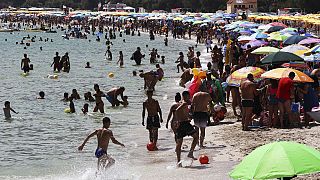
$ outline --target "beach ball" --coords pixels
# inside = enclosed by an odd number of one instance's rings
[[[150,142],[147,144],[147,149],[150,151],[154,151],[155,150],[155,146],[154,143]]]
[[[113,78],[114,76],[114,74],[113,73],[109,73],[108,76],[109,78]]]
[[[205,155],[201,155],[199,159],[200,163],[203,164],[208,164],[209,162],[209,158]]]

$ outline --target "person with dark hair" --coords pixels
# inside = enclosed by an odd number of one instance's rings
[[[36,99],[45,99],[45,93],[42,91],[39,92],[39,97]]]
[[[27,56],[27,54],[24,54],[24,57],[21,61],[21,69],[25,72],[23,73],[28,73],[30,69],[29,63],[30,65],[30,60]]]
[[[254,101],[255,96],[259,95],[258,94],[256,87],[256,85],[254,82],[254,78],[252,74],[248,74],[247,76],[247,80],[241,82],[240,87],[241,91],[241,95],[242,101],[241,99],[242,111],[242,128],[244,131],[248,131],[249,129],[249,127],[248,127],[252,120],[253,115]]]
[[[284,115],[287,114],[289,122],[291,122],[292,119],[291,114],[291,98],[295,97],[294,96],[293,91],[294,93],[293,79],[295,78],[295,74],[294,72],[290,72],[288,77],[281,78],[279,82],[278,88],[276,96],[277,97],[279,101],[278,106],[279,104],[280,116],[280,120],[281,128],[284,128]]]
[[[88,135],[86,139],[84,141],[78,148],[79,151],[82,151],[85,145],[90,138],[94,136],[98,136],[97,137],[98,144],[95,153],[96,158],[98,158],[98,170],[101,168],[105,169],[111,166],[115,163],[115,161],[109,154],[108,156],[108,151],[109,141],[111,140],[113,144],[119,145],[123,147],[125,147],[125,145],[121,143],[117,140],[115,138],[112,131],[109,129],[111,122],[110,118],[106,117],[104,117],[102,121],[103,121],[103,127],[96,130]]]
[[[196,159],[193,154],[195,148],[198,142],[199,137],[198,136],[197,132],[191,124],[190,125],[191,118],[190,114],[191,108],[190,94],[187,90],[182,93],[183,100],[177,108],[175,112],[175,117],[179,124],[175,134],[176,144],[176,150],[175,150],[177,157],[177,166],[180,167],[182,166],[180,160],[181,162],[181,147],[183,142],[183,138],[187,136],[192,136],[193,140],[191,145],[190,150],[187,156],[192,159],[197,160]]]
[[[145,126],[144,120],[145,118],[146,109],[148,113],[147,119],[147,123],[146,127],[149,132],[149,138],[150,142],[154,144],[155,148],[155,150],[158,150],[157,146],[158,134],[158,130],[160,127],[160,123],[164,122],[163,121],[162,116],[162,111],[161,109],[158,101],[152,98],[153,94],[153,90],[147,90],[146,95],[147,93],[147,101],[146,99],[143,103],[142,120],[142,125]]]
[[[141,62],[142,58],[146,57],[144,56],[146,55],[142,55],[141,50],[140,46],[139,48],[138,46],[137,49],[132,55],[131,60],[134,60],[136,63],[136,65],[141,65]]]
[[[102,101],[102,97],[105,97],[105,95],[100,89],[98,84],[94,84],[94,90],[97,92],[92,96],[95,96],[96,106],[94,108],[93,112],[97,112],[98,110],[102,113],[104,113],[104,102]]]
[[[268,103],[269,119],[270,124],[271,122],[271,127],[276,127],[279,119],[278,112],[278,100],[276,96],[278,88],[278,81],[274,79],[270,79],[270,85],[267,86],[267,90],[266,92],[268,99]]]
[[[15,114],[19,114],[17,112],[10,107],[10,102],[9,101],[5,101],[3,110],[4,112],[5,117],[6,119],[10,119],[11,118],[11,114],[10,111],[14,112]]]
[[[56,55],[53,59],[53,63],[51,64],[51,68],[53,65],[53,71],[58,71],[59,73],[61,69],[60,64],[60,57],[58,52],[56,52]]]
[[[167,119],[166,127],[168,130],[168,126],[170,119],[171,121],[171,128],[173,131],[175,133],[179,125],[179,123],[176,119],[174,114],[177,108],[180,104],[181,99],[181,95],[180,93],[176,93],[175,97],[175,101],[170,108],[169,113]],[[172,120],[171,118],[172,116]]]
[[[179,56],[177,60],[176,59],[175,63],[179,63],[177,65],[178,72],[176,73],[179,73],[179,66],[183,72],[184,70],[184,69],[183,65],[185,61],[184,62],[184,57],[183,52],[179,52]]]
[[[124,87],[121,87],[117,88],[113,88],[108,91],[106,95],[106,99],[110,102],[113,107],[116,106],[118,106],[123,103],[124,99],[124,95],[123,94],[125,90],[125,88]],[[120,94],[120,96],[122,100],[123,101],[120,101],[116,98],[119,96]]]

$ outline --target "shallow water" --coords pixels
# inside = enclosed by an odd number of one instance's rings
[[[0,93],[0,100],[2,104],[8,99],[11,103],[11,107],[20,114],[12,114],[13,118],[10,120],[0,119],[0,179],[7,179],[137,179],[141,178],[142,167],[165,161],[169,165],[175,162],[175,159],[168,159],[168,155],[174,155],[174,144],[173,135],[165,128],[165,122],[159,132],[159,138],[160,152],[147,152],[145,146],[148,141],[148,133],[141,124],[142,103],[145,98],[143,87],[143,80],[139,77],[132,77],[132,70],[148,70],[155,69],[155,65],[149,65],[149,49],[157,48],[160,55],[166,56],[166,64],[161,65],[165,72],[165,77],[163,81],[158,83],[156,87],[155,98],[159,100],[163,111],[163,116],[165,121],[170,105],[173,101],[175,93],[183,90],[176,85],[180,74],[176,73],[176,66],[174,62],[177,58],[180,51],[186,53],[189,42],[181,40],[177,41],[169,40],[169,47],[164,46],[163,37],[156,37],[156,41],[150,41],[148,36],[125,36],[121,39],[117,32],[117,39],[112,41],[114,45],[111,47],[113,55],[113,61],[106,61],[104,55],[106,47],[104,37],[97,43],[94,36],[89,36],[90,42],[86,40],[65,40],[61,37],[62,31],[56,34],[19,32],[11,34],[7,33],[0,33],[0,47],[2,51],[0,75],[1,80]],[[114,108],[104,99],[106,115],[111,117],[111,127],[116,138],[125,144],[127,148],[123,148],[110,144],[108,153],[116,159],[116,165],[110,169],[108,173],[95,176],[96,168],[96,159],[93,154],[96,147],[96,139],[92,138],[85,147],[83,152],[78,152],[77,148],[88,134],[96,128],[101,127],[102,115],[96,114],[89,116],[82,116],[80,110],[85,102],[83,99],[74,101],[77,114],[64,114],[64,110],[69,105],[61,101],[64,92],[71,93],[72,89],[76,88],[82,97],[85,92],[89,91],[94,92],[93,87],[95,83],[99,84],[101,90],[105,91],[116,86],[125,86],[125,93],[129,98],[129,106],[125,108]],[[60,73],[57,80],[48,79],[46,75],[53,74],[51,66],[56,50],[62,56],[65,52],[69,52],[71,67],[70,73]],[[28,54],[34,69],[28,77],[21,77],[20,62],[24,52]],[[138,45],[146,55],[142,66],[133,66],[134,62],[129,59]],[[23,45],[16,45],[22,38],[28,35],[37,37],[37,41],[25,50]],[[125,68],[119,68],[116,64],[120,49],[124,54]],[[36,100],[39,91],[44,91],[47,95],[45,100]],[[53,42],[39,42],[39,37],[53,39]],[[84,69],[87,60],[91,63],[92,69]],[[111,71],[115,74],[114,78],[106,77]],[[89,110],[91,113],[95,103],[90,103]],[[43,46],[43,52],[38,49]],[[126,38],[126,43],[121,42]],[[150,48],[145,48],[147,43]]]

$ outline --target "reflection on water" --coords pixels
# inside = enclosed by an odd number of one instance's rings
[[[81,100],[74,101],[76,108],[76,114],[64,114],[64,110],[69,105],[61,101],[64,91],[70,94],[72,89],[77,89],[82,98],[84,93],[89,91],[93,92],[93,84],[97,83],[104,92],[115,86],[125,86],[125,93],[129,98],[129,106],[125,108],[112,108],[104,98],[106,115],[111,117],[111,128],[117,138],[125,144],[127,148],[122,148],[111,144],[109,152],[117,161],[116,165],[109,172],[108,177],[136,179],[140,177],[139,172],[134,169],[134,165],[152,164],[154,160],[173,162],[173,159],[166,159],[166,153],[174,153],[174,143],[172,134],[163,127],[160,131],[160,149],[172,147],[172,150],[161,151],[156,153],[147,152],[145,146],[148,141],[148,132],[141,125],[141,117],[142,103],[145,98],[143,90],[143,80],[138,77],[132,77],[132,71],[155,69],[155,65],[150,65],[148,55],[150,50],[146,48],[148,44],[150,49],[157,48],[160,55],[166,56],[166,64],[161,65],[165,72],[165,79],[157,84],[155,98],[159,100],[163,110],[165,119],[170,105],[174,98],[175,93],[183,89],[176,87],[178,76],[175,61],[180,51],[186,51],[188,46],[187,42],[169,40],[169,47],[165,47],[163,43],[163,37],[158,38],[154,41],[149,41],[149,37],[143,35],[139,37],[126,36],[113,40],[112,50],[114,58],[111,62],[106,61],[104,55],[106,48],[104,41],[96,42],[94,37],[88,37],[92,40],[64,40],[60,34],[32,33],[17,32],[12,34],[6,33],[0,33],[0,46],[2,51],[0,75],[1,79],[0,94],[0,102],[3,103],[7,100],[11,102],[11,107],[20,113],[15,117],[0,122],[0,179],[28,179],[78,179],[81,173],[80,179],[91,179],[95,174],[96,160],[94,154],[96,143],[94,137],[88,142],[83,152],[78,152],[77,147],[90,132],[97,128],[101,127],[101,119],[103,115],[91,112],[87,116],[81,115],[81,109],[85,101]],[[58,74],[59,78],[55,80],[46,78],[48,74],[53,74],[50,65],[56,52],[60,52],[60,56],[69,51],[71,70],[69,74],[63,73]],[[24,52],[28,54],[34,69],[28,77],[21,77],[20,62]],[[54,43],[48,42],[34,42],[27,49],[23,49],[23,45],[15,45],[26,35],[52,39]],[[146,55],[142,66],[135,66],[130,57],[138,45]],[[116,62],[120,49],[124,54],[124,68],[119,68]],[[46,95],[44,100],[36,100],[39,91],[44,91]],[[90,62],[92,69],[84,69],[86,62]],[[89,103],[89,112],[93,111],[94,103]],[[127,168],[128,174],[116,170]],[[107,78],[110,72],[114,73],[114,78]],[[97,175],[97,179],[105,179],[102,175]],[[2,39],[8,38],[7,43]],[[125,38],[127,43],[122,43]],[[44,51],[39,51],[41,46]]]

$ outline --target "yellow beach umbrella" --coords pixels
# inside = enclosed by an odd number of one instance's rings
[[[289,68],[278,68],[271,70],[262,74],[261,77],[263,78],[276,79],[280,79],[288,76],[290,72],[294,72],[295,74],[295,79],[294,77],[293,81],[298,82],[314,82],[309,76],[302,72],[301,71]]]

